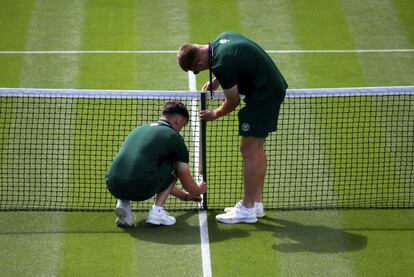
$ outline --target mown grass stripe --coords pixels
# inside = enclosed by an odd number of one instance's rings
[[[82,1],[75,1],[58,3],[50,0],[40,0],[35,3],[29,28],[26,46],[26,49],[73,49],[77,50],[81,44],[81,28],[83,20],[83,5]],[[78,83],[78,69],[79,57],[75,56],[53,56],[49,57],[29,55],[25,58],[24,68],[21,75],[21,87],[57,87],[61,88],[68,87],[72,87]]]
[[[187,76],[178,66],[175,55],[178,48],[189,40],[190,30],[188,11],[189,1],[182,0],[172,1],[144,1],[140,0],[138,4],[136,24],[136,41],[137,49],[143,49],[147,55],[140,55],[136,57],[137,63],[137,73],[136,77],[140,88],[153,89],[187,89],[188,85]],[[162,50],[154,55],[149,51],[161,49]],[[154,71],[154,64],[160,65]],[[155,17],[154,12],[157,14]]]
[[[390,49],[395,48],[411,48],[411,46],[405,35],[405,31],[403,28],[392,0],[382,0],[384,1],[368,0],[363,2],[356,0],[342,1],[343,9],[346,15],[345,19],[348,24],[351,33],[356,46],[359,48],[365,48],[369,49],[373,47],[378,48]]]
[[[414,47],[414,19],[413,15],[414,5],[414,1],[406,0],[400,0],[396,1],[393,1],[394,8],[400,21],[400,23],[405,32],[406,39],[410,41],[412,47],[413,45]]]
[[[391,0],[380,1],[371,0],[362,2],[353,0],[351,1],[342,1],[343,8],[346,15],[345,19],[348,24],[350,32],[356,48],[361,49],[379,48],[380,49],[391,49],[395,48],[404,49],[412,49],[412,45],[406,35],[406,31],[398,16],[398,14]],[[358,55],[363,71],[361,74],[365,80],[364,86],[399,85],[411,84],[414,73],[414,55],[409,52],[397,52],[389,56],[387,52],[378,52],[374,55]],[[369,35],[368,32],[376,35]]]
[[[27,37],[26,49],[79,49],[82,38],[83,12],[83,1],[78,0],[72,1],[38,0],[34,4]],[[44,168],[61,177],[70,175],[70,163],[69,159],[70,151],[67,144],[55,146],[49,144],[54,140],[68,141],[72,138],[70,128],[61,132],[48,133],[48,124],[52,122],[61,126],[72,126],[73,116],[68,117],[60,112],[61,107],[71,107],[76,100],[59,101],[56,108],[46,102],[38,104],[48,109],[49,119],[36,121],[36,126],[41,130],[46,143],[37,148],[29,147],[22,150],[21,154],[25,156],[36,155],[32,158],[37,162],[28,170],[35,170],[39,166],[42,173]],[[77,87],[79,80],[79,56],[42,56],[26,55],[24,59],[20,82],[20,87],[66,87],[70,88]],[[39,261],[39,271],[30,272],[32,275],[45,276],[45,275],[56,276],[60,274],[65,266],[64,259],[65,238],[62,234],[58,233],[49,240],[48,255]],[[50,201],[55,200],[64,204],[64,196],[66,185],[63,180],[61,184],[47,183],[47,176],[42,176],[45,186],[61,186],[60,193],[51,197]],[[48,154],[50,149],[58,146],[61,156],[39,160],[39,153]],[[64,214],[59,213],[52,216],[53,226],[64,226],[65,222]],[[34,249],[32,252],[36,253],[38,249]]]
[[[124,50],[137,48],[136,42],[137,40],[136,22],[137,14],[137,1],[131,0],[122,1],[122,3],[115,4],[110,0],[92,0],[85,3],[85,15],[83,31],[84,37],[82,44],[82,50],[76,49],[70,49],[74,51],[63,51],[61,55],[79,55],[81,59],[80,74],[80,87],[85,88],[103,88],[112,89],[116,88],[129,89],[135,89],[139,87],[138,83],[137,72],[139,58],[128,55],[128,51]],[[99,63],[99,68],[95,67]],[[125,53],[127,55],[119,55]]]
[[[19,1],[7,0],[1,2],[2,6],[0,10],[0,38],[0,49],[25,49],[26,41],[27,29],[30,22],[30,17],[33,5],[33,1]],[[4,86],[14,86],[20,82],[20,73],[22,69],[23,61],[24,57],[21,55],[2,55],[0,58],[0,83]]]
[[[330,1],[328,5],[325,1],[318,0],[311,3],[304,1],[288,1],[289,13],[292,19],[293,30],[298,44],[301,49],[317,49],[330,50],[329,55],[300,55],[293,58],[301,59],[302,69],[305,74],[306,81],[303,87],[309,88],[316,87],[335,87],[364,86],[364,80],[361,76],[362,72],[362,68],[359,62],[357,52],[348,52],[348,50],[354,49],[358,50],[353,41],[347,25],[340,1]],[[337,53],[333,51],[339,49],[346,50],[348,55],[344,58],[343,53]]]

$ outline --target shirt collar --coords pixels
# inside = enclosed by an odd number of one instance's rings
[[[171,128],[173,128],[170,122],[169,122],[165,119],[159,119],[157,122],[158,124],[170,127]]]

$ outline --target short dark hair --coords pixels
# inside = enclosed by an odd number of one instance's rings
[[[164,116],[175,115],[177,114],[183,116],[188,122],[189,118],[189,113],[186,107],[183,103],[176,101],[172,101],[165,103],[163,108],[162,115]]]
[[[186,44],[182,46],[179,48],[177,55],[178,62],[181,68],[186,72],[190,70],[195,64],[199,54],[199,49],[196,45],[192,44]]]

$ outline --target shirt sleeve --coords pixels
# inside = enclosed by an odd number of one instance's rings
[[[176,160],[180,162],[189,163],[189,152],[185,143],[183,139],[179,134],[175,134],[171,140],[171,144],[175,158]]]
[[[224,89],[229,89],[233,87],[233,86],[237,84],[237,72],[234,66],[220,66],[212,69],[215,77],[217,78],[220,83],[221,87]]]

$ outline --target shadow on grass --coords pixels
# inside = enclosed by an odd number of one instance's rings
[[[238,224],[230,225],[215,222],[215,213],[210,213],[209,218],[209,222],[210,244],[229,239],[253,236],[258,232],[265,232],[269,233],[269,246],[277,251],[287,253],[305,252],[324,253],[336,253],[357,251],[366,247],[368,240],[366,236],[351,233],[341,229],[337,229],[320,225],[306,225],[293,221],[266,216],[254,224]]]
[[[183,213],[176,217],[176,223],[171,226],[160,226],[148,224],[145,222],[145,218],[135,223],[134,226],[130,228],[124,228],[123,231],[138,240],[152,242],[162,244],[198,244],[199,240],[198,225],[192,226],[186,221],[196,213],[192,212],[186,212],[188,213]]]
[[[325,226],[315,225],[306,225],[283,219],[277,219],[266,217],[256,224],[257,231],[272,231],[278,242],[271,247],[277,251],[288,253],[304,252],[325,253],[336,253],[357,251],[366,247],[368,240],[366,236],[351,233],[346,231]]]
[[[145,223],[145,219],[138,222],[131,228],[125,228],[124,231],[133,237],[138,240],[147,241],[162,244],[184,245],[189,244],[200,244],[200,228],[198,223],[193,225],[189,224],[189,217],[196,216],[197,212],[186,212],[176,216],[176,223],[171,226],[158,226]],[[220,236],[216,237],[215,241],[222,241],[238,237],[248,237],[250,232],[240,229],[235,229],[233,230],[227,230],[220,232]],[[208,220],[209,232],[215,229],[215,215],[209,212]]]
[[[8,212],[0,213],[0,236],[7,236],[58,235],[62,234],[71,235],[106,235],[110,234],[117,235],[127,234],[138,240],[146,241],[160,244],[183,245],[200,244],[200,230],[197,211],[190,211],[186,212],[181,212],[176,215],[177,222],[171,226],[157,226],[145,223],[147,212],[135,213],[140,220],[134,222],[133,228],[119,228],[114,224],[115,216],[112,212],[104,213],[98,212],[94,213],[82,212]],[[220,235],[214,240],[221,241],[238,237],[245,237],[249,236],[249,232],[241,229],[219,231]],[[209,231],[217,229],[215,221],[215,214],[209,213],[208,219]]]
[[[39,234],[43,235],[66,234],[119,234],[126,233],[136,239],[161,244],[183,245],[200,243],[200,230],[197,211],[181,212],[177,217],[177,223],[172,226],[155,226],[145,223],[141,216],[146,214],[140,215],[140,219],[133,228],[120,229],[114,225],[114,215],[110,213],[64,213],[48,212],[42,213],[38,212],[26,213],[1,213],[0,220],[1,224],[0,235],[30,235]],[[216,212],[208,212],[208,224],[210,244],[239,238],[244,239],[255,235],[255,232],[269,232],[269,246],[278,251],[287,253],[304,252],[327,253],[335,253],[357,251],[367,246],[367,237],[354,233],[354,231],[363,230],[376,231],[413,231],[412,226],[406,224],[402,227],[378,226],[357,226],[342,228],[335,228],[324,225],[310,225],[302,224],[290,219],[289,220],[266,216],[254,224],[242,224],[230,225],[217,223],[215,219]],[[64,223],[56,224],[56,222],[62,222],[62,217]]]

